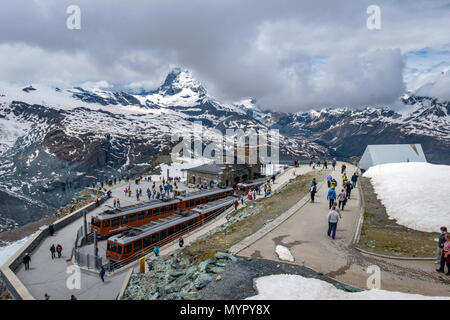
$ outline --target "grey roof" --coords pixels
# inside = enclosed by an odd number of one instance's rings
[[[369,145],[367,146],[359,163],[359,167],[364,170],[366,170],[372,166],[389,163],[414,162],[427,162],[422,148],[420,144],[387,144],[385,145]]]
[[[221,172],[225,165],[209,164],[205,164],[199,166],[187,169],[186,170],[186,171],[190,171],[202,173],[214,174],[218,174]]]
[[[261,185],[265,183],[271,179],[269,178],[262,178],[260,179],[239,183],[238,182],[237,187],[249,187],[259,185]]]
[[[180,199],[174,199],[169,201],[153,200],[149,201],[144,204],[131,207],[117,208],[113,210],[108,210],[100,213],[96,213],[91,216],[101,220],[104,219],[108,219],[117,217],[122,216],[128,214],[139,212],[163,206],[176,204],[180,203]]]
[[[202,173],[213,174],[218,174],[225,168],[226,164],[218,164],[212,163],[214,164],[206,164],[191,168],[183,170],[189,171]],[[245,164],[229,164],[233,170],[237,170],[246,169],[248,166]]]
[[[187,217],[179,214],[175,214],[163,220],[159,220],[156,224],[154,224],[143,230],[136,229],[132,229],[119,235],[115,235],[107,239],[116,243],[125,244],[160,231],[192,219],[199,216],[199,214],[191,211],[186,211]]]
[[[229,191],[234,191],[234,189],[229,187],[230,188],[223,188],[225,189],[220,188],[216,188],[207,190],[208,191],[203,191],[195,192],[187,194],[184,196],[177,196],[177,199],[179,199],[183,201],[185,201],[198,198],[199,196],[201,197],[213,195]]]
[[[231,206],[237,199],[236,197],[230,196],[223,199],[217,200],[206,204],[200,205],[192,209],[192,211],[197,212],[204,214],[214,210],[222,207]]]

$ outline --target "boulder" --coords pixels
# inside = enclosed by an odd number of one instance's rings
[[[198,267],[198,270],[201,272],[206,272],[209,265],[211,264],[215,264],[217,262],[216,258],[212,259],[208,259],[201,262],[200,263]]]
[[[213,280],[213,276],[211,274],[205,273],[201,273],[194,282],[194,284],[195,288],[200,289],[204,288],[206,286]]]
[[[235,261],[237,260],[237,258],[230,254],[222,252],[217,252],[214,257],[217,259],[223,259]]]

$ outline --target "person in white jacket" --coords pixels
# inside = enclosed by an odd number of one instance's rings
[[[340,218],[340,214],[336,211],[336,207],[334,204],[328,214],[328,230],[327,235],[330,236],[331,234],[332,239],[335,239],[337,224]]]

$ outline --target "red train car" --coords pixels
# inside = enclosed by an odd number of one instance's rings
[[[183,196],[179,196],[172,200],[168,201],[156,200],[152,200],[142,205],[138,205],[113,209],[115,210],[107,210],[101,213],[93,214],[91,218],[91,228],[97,231],[99,236],[103,238],[123,231],[131,227],[143,225],[161,218],[167,217],[173,214],[179,213],[183,210],[187,210],[206,203],[233,195],[234,191],[231,187],[224,189],[214,189],[192,193]]]
[[[236,186],[236,192],[239,194],[244,194],[244,195],[248,194],[252,187],[259,186],[260,186],[268,182],[271,179],[265,178],[261,178],[263,179],[259,179],[251,181],[239,183]]]
[[[231,207],[236,199],[235,197],[228,197],[204,205],[189,211],[183,211],[182,213],[173,215],[164,219],[160,219],[147,225],[132,228],[126,231],[121,234],[110,237],[107,242],[106,257],[110,260],[121,264],[125,264],[138,258],[152,251],[155,245],[161,246],[200,226],[214,217]]]
[[[101,213],[93,214],[91,218],[91,228],[98,231],[98,236],[103,237],[108,236],[125,230],[131,227],[143,225],[155,220],[166,217],[181,211],[179,198],[169,201],[153,200],[143,205],[126,207],[122,208],[117,208],[113,210],[107,210]]]
[[[226,188],[224,189],[211,189],[207,191],[201,191],[177,197],[180,201],[180,208],[183,210],[188,210],[203,204],[230,196],[234,194],[234,188]]]

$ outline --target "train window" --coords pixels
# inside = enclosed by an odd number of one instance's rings
[[[141,212],[139,213],[138,214],[138,220],[140,220],[144,219],[144,216],[145,212]]]
[[[167,236],[167,234],[166,230],[162,230],[160,233],[160,240],[164,240]]]
[[[149,246],[151,243],[151,239],[149,235],[147,238],[146,236],[143,240],[143,246],[144,248]]]
[[[168,236],[171,236],[174,232],[174,231],[173,227],[169,227],[171,228],[168,228]]]
[[[195,205],[195,200],[191,200],[189,206],[192,207]]]
[[[152,243],[154,243],[158,242],[158,238],[159,234],[157,233],[156,233],[152,235]]]
[[[178,206],[178,204],[174,204],[173,206],[173,210],[177,210]]]
[[[103,223],[103,227],[109,227],[110,224],[110,220],[104,220]]]
[[[166,212],[167,208],[168,207],[164,206],[160,208],[160,213],[163,214]]]
[[[152,210],[148,210],[146,213],[146,218],[151,218],[152,216]]]
[[[120,225],[120,218],[118,217],[111,220],[111,225],[112,227]]]
[[[92,218],[91,221],[91,225],[98,227],[100,226],[100,221],[97,219]]]
[[[200,203],[200,199],[196,199],[196,205],[200,205],[201,201]]]
[[[154,210],[153,208],[153,216],[158,216],[159,214],[159,208],[155,208]]]
[[[142,249],[142,241],[141,239],[139,240],[134,241],[134,252],[136,252]]]
[[[122,216],[122,224],[124,224],[128,223],[128,216],[126,215],[124,216]]]
[[[168,212],[171,212],[173,210],[172,205],[169,205],[168,208]]]
[[[187,229],[187,223],[183,223],[182,225],[182,229],[183,231]]]
[[[117,253],[120,254],[122,253],[122,247],[123,246],[119,245],[117,247]]]
[[[131,253],[132,251],[132,244],[129,244],[125,246],[124,254],[125,252],[125,254],[127,253]]]
[[[107,249],[109,251],[113,252],[117,252],[117,248],[118,248],[117,244],[110,242],[108,242]]]
[[[136,214],[133,214],[129,215],[129,221],[132,222],[136,221],[137,219],[137,215]]]
[[[180,231],[181,227],[180,225],[176,225],[175,228],[175,233],[178,233]]]

